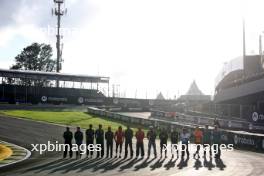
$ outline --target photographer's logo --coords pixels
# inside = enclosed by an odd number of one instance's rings
[[[257,120],[258,122],[258,117],[259,119],[258,114],[257,112],[253,112],[252,116],[252,120],[256,122]]]
[[[45,153],[46,152],[52,152],[57,151],[55,152],[67,151],[65,150],[69,151],[71,150],[74,152],[80,151],[81,154],[83,154],[89,151],[91,151],[98,152],[102,150],[101,144],[88,144],[90,145],[84,144],[79,145],[75,144],[70,145],[68,144],[61,144],[57,141],[55,141],[55,143],[50,142],[52,141],[48,141],[47,144],[31,144],[32,147],[31,152],[37,152],[41,155]]]
[[[42,102],[46,102],[47,100],[47,96],[42,96],[41,99]]]

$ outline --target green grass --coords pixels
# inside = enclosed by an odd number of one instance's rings
[[[17,117],[39,121],[47,122],[57,124],[61,124],[69,126],[79,126],[82,128],[88,128],[91,123],[95,129],[98,128],[98,125],[101,124],[103,125],[103,130],[107,130],[108,126],[111,126],[113,131],[117,130],[118,127],[121,126],[125,129],[126,129],[127,124],[123,122],[114,120],[106,117],[100,117],[91,115],[85,112],[71,111],[64,111],[44,110],[46,111],[40,110],[3,110],[5,111],[0,111],[0,113],[6,115],[14,117]],[[134,132],[138,130],[136,129],[139,125],[136,126],[132,124],[130,125]]]

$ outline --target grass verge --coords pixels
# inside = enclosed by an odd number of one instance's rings
[[[105,117],[102,117],[91,115],[85,112],[71,111],[55,111],[51,109],[52,110],[44,110],[46,111],[38,110],[6,110],[0,111],[1,114],[9,116],[17,117],[39,121],[47,122],[56,124],[60,124],[70,126],[80,126],[81,128],[85,128],[85,129],[89,127],[89,124],[92,124],[94,128],[97,128],[99,124],[102,124],[105,131],[107,130],[108,126],[112,126],[112,131],[115,131],[120,125],[124,129],[126,129],[127,123],[119,121]],[[137,125],[129,124],[133,130],[135,132],[139,126]],[[145,133],[146,131],[147,130],[142,127],[144,129]]]

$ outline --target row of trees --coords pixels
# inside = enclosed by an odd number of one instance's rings
[[[49,45],[42,43],[43,44],[36,43],[32,43],[32,44],[24,48],[21,53],[16,56],[15,59],[15,64],[13,64],[10,68],[10,69],[23,70],[40,71],[49,72],[54,72],[56,69],[56,62],[52,57],[52,47]],[[18,79],[20,80],[8,78],[7,81],[10,84],[28,85],[28,86],[32,85],[37,86],[41,86],[50,84],[50,82],[41,80],[34,80]]]

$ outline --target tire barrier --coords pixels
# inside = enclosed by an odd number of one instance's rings
[[[190,131],[194,130],[194,125],[190,124],[172,121],[167,120],[163,118],[155,119],[146,119],[138,117],[133,117],[107,111],[92,107],[89,107],[87,110],[88,113],[105,117],[122,121],[123,122],[136,124],[147,127],[152,126],[154,126],[160,128],[165,128],[169,130],[173,128],[180,128],[180,129],[184,127],[190,130]],[[264,153],[264,134],[257,134],[240,131],[234,131],[226,129],[221,129],[222,133],[221,136],[221,140],[223,144],[233,144],[234,148],[237,149],[247,150],[256,152],[260,152]],[[199,119],[200,123],[204,123],[206,121],[202,118]],[[194,119],[193,119],[189,121],[194,121]],[[207,123],[208,125],[208,120]]]

